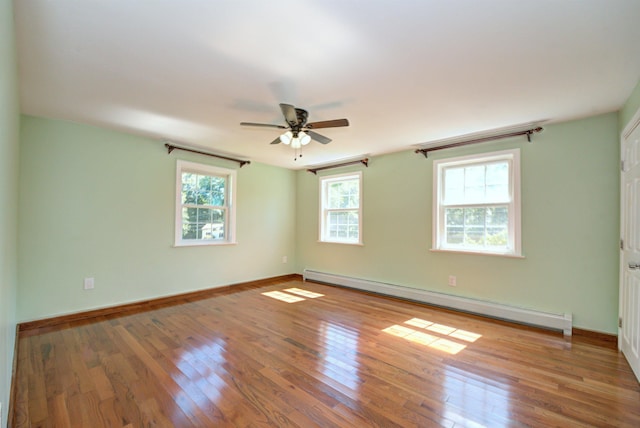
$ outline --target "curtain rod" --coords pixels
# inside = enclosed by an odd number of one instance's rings
[[[241,168],[246,164],[250,164],[250,160],[242,160],[224,156],[207,152],[205,152],[189,148],[176,146],[171,144],[166,143],[165,146],[168,150],[168,155],[174,150],[180,150],[199,154],[214,157],[231,161],[237,162]]]
[[[517,136],[523,135],[527,135],[527,139],[530,143],[532,134],[537,133],[542,131],[544,129],[541,127],[537,127],[526,130],[502,134],[485,137],[458,142],[420,149],[416,149],[414,153],[421,153],[427,158],[429,152],[444,149],[462,146],[479,143],[500,139]]]
[[[317,171],[345,166],[357,164],[362,164],[366,167],[368,167],[368,158],[364,158],[364,159],[357,160],[333,165],[315,168],[307,169],[307,171],[312,173],[317,176]]]

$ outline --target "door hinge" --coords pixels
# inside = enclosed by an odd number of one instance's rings
[[[623,250],[624,250],[624,240],[622,239],[620,239],[620,249]]]
[[[618,327],[621,328],[622,328],[622,319],[620,316],[618,322]]]
[[[624,160],[621,160],[620,165],[621,171],[623,172],[625,171],[624,166]]]

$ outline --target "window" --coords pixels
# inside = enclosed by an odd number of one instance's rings
[[[362,244],[362,201],[361,172],[356,173],[328,176],[320,178],[320,193],[321,197],[320,208],[320,241],[341,243]]]
[[[434,161],[434,205],[433,250],[443,250],[521,256],[520,233],[520,190],[519,149]]]
[[[232,170],[178,160],[177,164],[176,219],[175,246],[228,244],[235,242],[235,190],[236,172]]]

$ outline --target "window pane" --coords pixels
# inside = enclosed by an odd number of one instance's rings
[[[460,208],[447,208],[445,211],[445,223],[447,226],[452,225],[462,226],[464,223],[464,209]]]
[[[186,223],[183,227],[183,233],[182,235],[183,239],[197,239],[197,225],[195,224]]]
[[[487,203],[504,202],[509,201],[509,164],[506,160],[485,165],[475,165],[463,167],[454,167],[444,169],[444,189],[443,202],[448,205],[478,203]]]
[[[483,246],[484,244],[484,234],[485,230],[484,227],[471,226],[469,227],[465,227],[464,240],[464,244],[472,247]]]
[[[182,208],[183,217],[182,238],[185,239],[225,239],[225,210],[221,209],[197,208]]]
[[[200,205],[210,205],[221,206],[225,205],[225,188],[226,178],[224,177],[201,175],[197,175],[195,180],[197,184],[194,189],[194,184],[189,183],[190,189],[196,192],[194,196],[192,196],[188,202],[185,202],[185,198],[183,196],[183,203],[194,203]],[[184,190],[184,183],[183,185],[183,192]]]
[[[358,240],[359,232],[358,215],[357,211],[339,212],[330,212],[327,213],[327,226],[329,238],[349,240]]]
[[[486,190],[486,198],[487,202],[503,202],[508,201],[509,197],[508,192],[508,185],[499,185],[487,185]]]
[[[464,208],[464,221],[465,225],[470,226],[484,226],[485,222],[485,208]]]
[[[504,162],[496,163],[487,165],[486,174],[486,200],[495,202],[502,201],[509,201],[509,165],[506,161]]]
[[[225,199],[226,191],[225,186],[226,182],[226,178],[220,177],[211,177],[211,199],[210,204],[216,206],[222,206],[226,205],[226,197]]]
[[[506,226],[508,223],[508,207],[504,206],[499,207],[488,207],[486,210],[486,224],[489,226]]]
[[[182,204],[196,204],[196,175],[189,173],[182,173],[182,194],[181,196]]]
[[[203,224],[210,223],[211,221],[211,210],[207,208],[198,208],[198,223]]]
[[[182,227],[182,238],[185,239],[196,239],[197,233],[197,223],[183,222]]]
[[[486,222],[487,226],[486,246],[505,247],[508,245],[508,207],[504,206],[502,207],[493,207],[487,208]]]
[[[502,247],[506,247],[508,243],[508,229],[505,227],[487,227],[486,246]]]
[[[329,208],[339,208],[340,204],[341,189],[342,183],[330,183],[327,188],[328,201]]]
[[[449,168],[444,171],[444,180],[445,185],[444,190],[444,198],[447,204],[454,204],[464,202],[464,168]]]
[[[191,208],[183,207],[182,212],[182,217],[183,223],[197,223],[197,208]]]
[[[339,208],[340,206],[342,190],[342,183],[331,183],[328,187],[328,194],[329,198],[328,202],[329,204],[329,208]]]
[[[480,165],[478,166],[465,167],[465,189],[464,187],[465,203],[483,201],[485,197],[485,165]]]
[[[332,232],[331,236],[336,237],[339,235],[341,226],[346,224],[346,220],[345,213],[339,212],[328,212],[328,221],[329,227]]]
[[[508,207],[504,206],[498,207],[451,208],[445,209],[445,232],[444,243],[448,245],[455,245],[473,248],[490,247],[506,247],[508,243]]]
[[[206,209],[208,212],[208,216],[202,216],[209,219],[205,223],[200,224],[201,235],[200,239],[212,239],[212,240],[225,238],[225,233],[224,210],[220,209]]]
[[[330,183],[327,190],[328,194],[328,208],[332,209],[347,208],[357,208],[359,204],[359,187],[358,180],[347,180],[343,181]]]
[[[509,165],[507,161],[506,161],[489,164],[486,167],[486,180],[487,184],[503,184],[508,182],[508,170]]]
[[[197,194],[196,203],[199,205],[209,205],[211,197],[210,192],[210,183],[211,177],[207,176],[199,175],[197,177]]]
[[[463,243],[464,233],[464,226],[447,226],[445,231],[446,235],[445,243],[453,245],[458,245]]]

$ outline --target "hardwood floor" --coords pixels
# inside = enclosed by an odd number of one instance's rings
[[[566,339],[559,334],[508,324],[407,302],[310,282],[290,281],[261,287],[227,291],[210,298],[190,298],[179,304],[163,304],[152,310],[141,310],[20,332],[13,427],[130,427],[153,426],[202,427],[216,426],[387,427],[617,426],[640,427],[640,386],[623,357],[615,349],[581,337]],[[307,294],[291,287],[323,295],[315,297]]]

